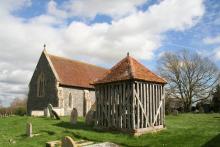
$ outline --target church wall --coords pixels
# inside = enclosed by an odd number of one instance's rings
[[[50,102],[54,107],[57,107],[58,105],[57,86],[56,88],[56,79],[44,53],[43,52],[40,58],[29,85],[29,89],[27,105],[27,110],[29,115],[30,115],[32,110],[42,110],[47,107],[47,106]],[[45,92],[44,96],[41,97],[37,96],[37,81],[39,74],[40,74],[43,73],[45,78]]]
[[[85,99],[84,94],[85,96],[84,90],[86,89],[74,87],[59,87],[59,92],[61,89],[62,93],[62,94],[60,98],[62,101],[62,99],[64,100],[60,103],[60,107],[64,107],[65,115],[70,115],[71,112],[73,108],[76,108],[78,112],[78,116],[83,116],[84,114],[84,101]],[[88,90],[90,95],[91,99],[95,101],[95,91],[93,90]],[[70,99],[72,99],[72,102],[70,102]]]

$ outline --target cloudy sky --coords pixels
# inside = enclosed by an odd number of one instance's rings
[[[43,48],[44,42],[47,46],[47,52],[92,63],[106,67],[111,67],[116,62],[125,56],[127,52],[139,60],[149,68],[155,71],[156,61],[160,55],[166,51],[174,51],[186,48],[197,52],[203,56],[210,57],[219,67],[220,61],[220,0],[122,0],[22,0],[0,0],[0,99],[6,107],[15,97],[23,97],[28,92],[28,84]]]

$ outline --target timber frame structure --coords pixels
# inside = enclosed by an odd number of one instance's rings
[[[166,81],[161,78],[150,71],[134,59],[128,56],[121,61],[113,67],[110,71],[104,78],[99,80],[94,83],[96,92],[96,117],[95,128],[99,129],[110,130],[118,130],[130,133],[137,136],[148,132],[163,129],[165,126],[165,110],[164,87]]]

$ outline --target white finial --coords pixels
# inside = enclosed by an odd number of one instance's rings
[[[129,57],[129,52],[127,52],[127,57]]]

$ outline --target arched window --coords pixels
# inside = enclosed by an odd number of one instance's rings
[[[45,94],[45,78],[43,73],[40,73],[37,80],[37,96],[39,97],[43,97]]]
[[[72,94],[70,92],[69,97],[69,107],[72,107]]]

